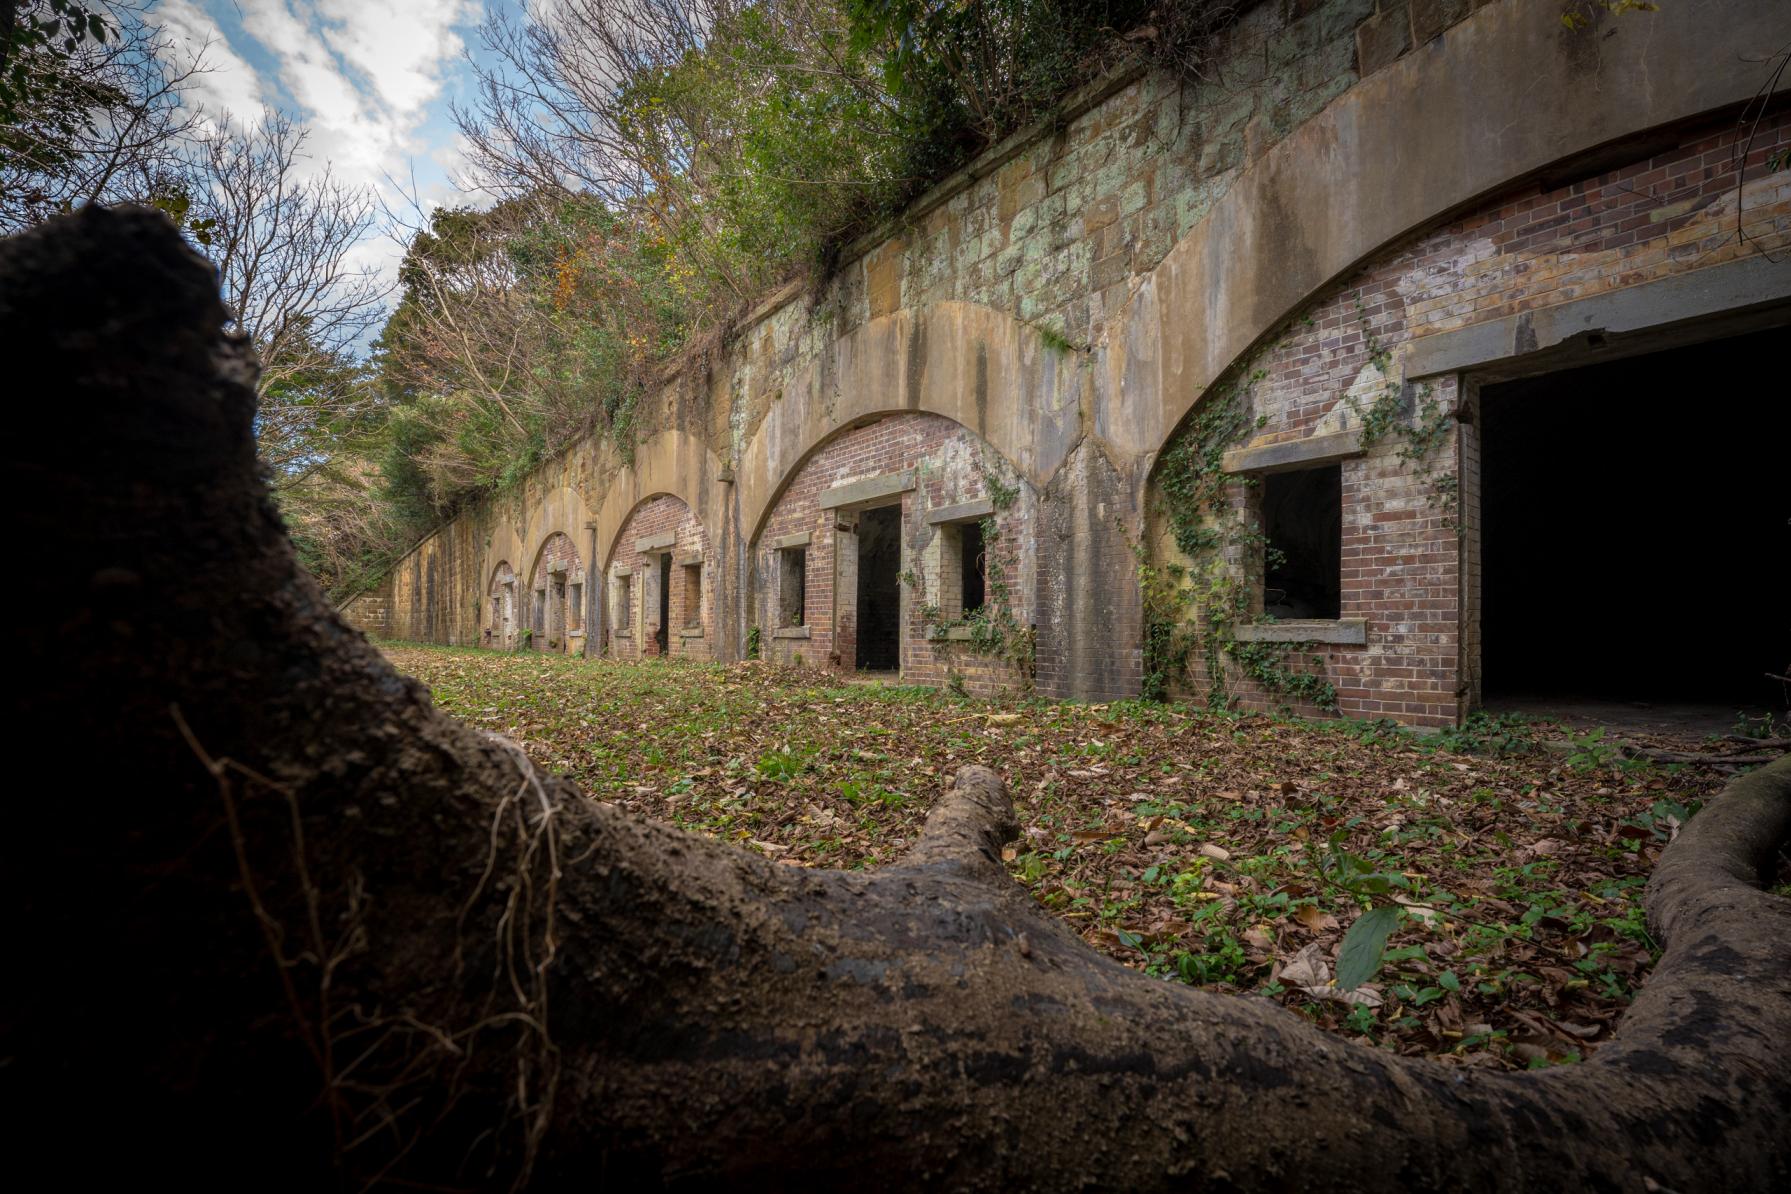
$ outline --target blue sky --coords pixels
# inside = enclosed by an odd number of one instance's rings
[[[474,81],[467,54],[478,50],[477,27],[487,7],[516,0],[155,0],[148,14],[184,55],[202,54],[207,70],[197,81],[187,101],[213,115],[226,113],[239,120],[254,121],[264,105],[283,109],[309,130],[307,170],[327,169],[346,182],[377,188],[390,205],[404,205],[412,183],[424,206],[468,200],[453,185],[461,154],[450,111],[452,101],[469,99]],[[369,256],[395,261],[395,245],[367,246]]]

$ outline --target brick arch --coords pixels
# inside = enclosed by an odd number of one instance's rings
[[[517,574],[507,559],[501,559],[491,570],[485,593],[485,604],[480,613],[481,637],[482,645],[498,649],[511,649],[515,644],[516,632],[520,627],[523,610]]]
[[[1733,60],[1748,47],[1782,42],[1782,23],[1771,5],[1714,0],[1705,5],[1666,5],[1616,29],[1564,36],[1555,0],[1509,0],[1483,6],[1438,38],[1364,78],[1250,164],[1133,291],[1109,324],[1093,381],[1093,431],[1123,455],[1154,458],[1211,386],[1296,311],[1385,247],[1429,228],[1467,205],[1561,163],[1644,133],[1749,101],[1763,80],[1741,70],[1713,70],[1689,65]],[[1518,110],[1572,113],[1571,119],[1511,120]]]
[[[519,594],[525,610],[519,624],[532,631],[532,649],[565,654],[583,654],[584,618],[583,586],[587,583],[584,560],[572,535],[556,530],[545,535],[533,556],[526,587]]]
[[[1041,596],[1037,544],[1041,502],[1039,488],[975,430],[939,413],[907,410],[841,428],[813,448],[782,487],[748,550],[749,622],[759,628],[761,653],[768,659],[849,670],[890,668],[890,662],[870,662],[872,639],[893,637],[894,665],[905,683],[943,685],[956,677],[980,693],[1023,686],[1031,677],[1011,661],[971,646],[963,619],[968,593],[981,589],[988,615],[1003,610],[1019,629],[1033,625]],[[875,609],[864,601],[871,542],[887,545],[890,533],[897,536],[899,561],[884,555]],[[983,577],[985,584],[966,585],[966,575]],[[791,590],[801,591],[799,617]],[[880,624],[876,633],[864,623],[868,617]],[[979,549],[990,529],[996,537]],[[983,565],[966,570],[967,558]]]
[[[625,515],[607,545],[602,571],[603,654],[623,660],[664,656],[708,660],[720,656],[715,639],[722,620],[717,598],[722,574],[720,554],[700,515],[680,496],[662,492],[642,496]]]
[[[1081,353],[1048,344],[1038,331],[1006,312],[977,303],[950,301],[902,310],[874,319],[832,342],[820,357],[791,378],[742,452],[737,485],[741,526],[756,540],[768,513],[798,472],[827,440],[856,426],[893,415],[919,413],[942,416],[975,432],[1037,488],[1044,488],[1080,438]]]

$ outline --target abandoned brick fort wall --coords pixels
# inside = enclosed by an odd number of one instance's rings
[[[564,452],[521,486],[439,529],[344,613],[369,633],[401,639],[625,657],[769,658],[988,690],[1029,683],[1045,695],[1097,699],[1136,696],[1147,681],[1145,576],[1181,578],[1189,650],[1183,687],[1223,686],[1246,704],[1312,706],[1310,689],[1264,687],[1262,660],[1286,651],[1285,674],[1313,673],[1333,686],[1337,713],[1433,726],[1457,722],[1480,698],[1477,402],[1482,383],[1631,353],[1649,345],[1786,322],[1791,269],[1765,254],[1791,242],[1791,174],[1783,166],[1791,122],[1778,102],[1737,117],[1772,77],[1766,53],[1788,40],[1782,0],[1681,0],[1568,29],[1560,0],[1267,0],[1245,13],[1204,82],[1133,69],[1068,98],[1051,120],[996,147],[851,250],[826,284],[770,296],[721,349],[690,358],[641,412],[631,453],[597,438]],[[1265,493],[1319,502],[1335,486],[1333,547],[1315,546],[1337,584],[1314,604],[1269,585],[1260,537]],[[1195,521],[1222,528],[1214,568],[1186,555],[1184,494],[1163,477],[1178,444],[1182,459],[1217,461],[1216,497]],[[1222,423],[1236,430],[1221,443],[1190,443]],[[1288,477],[1317,478],[1306,499]]]

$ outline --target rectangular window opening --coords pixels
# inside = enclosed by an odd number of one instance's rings
[[[702,564],[683,565],[684,589],[684,626],[689,629],[701,626],[701,588]]]
[[[1262,478],[1262,525],[1265,538],[1264,612],[1280,620],[1304,619],[1335,620],[1341,618],[1341,580],[1342,506],[1340,465],[1332,464],[1313,468],[1269,474]]]
[[[806,548],[796,547],[779,550],[779,627],[798,627],[806,624]]]
[[[621,576],[615,580],[615,590],[617,605],[615,617],[615,627],[618,632],[629,632],[632,627],[632,576]]]
[[[986,558],[982,523],[964,523],[959,530],[960,550],[961,615],[968,616],[981,610],[986,600]]]

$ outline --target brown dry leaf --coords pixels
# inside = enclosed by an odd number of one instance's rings
[[[1295,986],[1303,989],[1320,986],[1330,981],[1330,968],[1324,956],[1322,944],[1315,942],[1304,947],[1291,958],[1279,964],[1275,971],[1275,980],[1289,986]]]
[[[1295,910],[1295,919],[1304,927],[1313,933],[1334,931],[1340,927],[1340,922],[1333,916],[1324,912],[1317,905],[1305,904]]]

